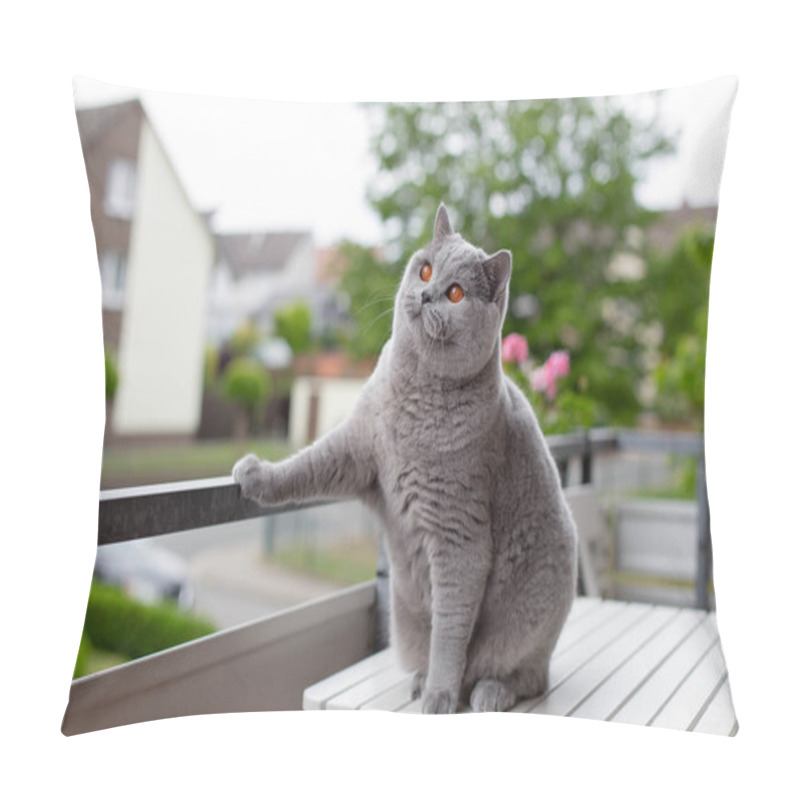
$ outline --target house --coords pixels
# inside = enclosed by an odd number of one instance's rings
[[[183,185],[140,101],[134,101],[77,110],[77,119],[91,196],[91,211],[101,278],[104,346],[114,354],[119,370],[119,383],[114,402],[112,423],[107,432],[116,438],[141,437],[193,437],[199,425],[202,399],[206,309],[209,278],[215,257],[215,242],[205,219],[193,208]]]
[[[714,231],[716,224],[718,209],[718,205],[691,206],[684,200],[679,207],[661,212],[659,218],[645,231],[648,244],[662,251],[668,251],[673,247],[681,235],[688,230],[695,228]]]
[[[217,235],[217,259],[210,279],[207,324],[207,339],[216,345],[224,342],[245,320],[253,320],[268,327],[274,310],[284,304],[307,296],[314,283],[314,247],[312,234],[307,231],[252,231]]]
[[[272,332],[274,312],[292,302],[304,302],[311,310],[312,332],[316,339],[323,337],[325,333],[347,319],[347,299],[336,291],[336,273],[327,268],[335,259],[337,248],[320,248],[315,246],[312,233],[308,231],[258,231],[216,234],[218,258],[210,281],[207,326],[208,341],[215,345],[221,345],[247,320],[252,321],[265,333]]]

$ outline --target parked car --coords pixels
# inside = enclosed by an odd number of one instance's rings
[[[151,603],[172,599],[180,608],[189,609],[194,605],[195,593],[189,579],[187,565],[179,556],[148,541],[133,540],[126,542],[100,546],[97,553],[93,574],[98,580],[121,587],[126,594],[141,601]]]

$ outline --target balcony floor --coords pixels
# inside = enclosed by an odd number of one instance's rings
[[[714,612],[585,598],[577,598],[552,659],[550,688],[544,695],[518,703],[511,711],[615,721],[732,736],[738,730]],[[411,700],[411,676],[397,664],[392,650],[384,650],[304,690],[303,709],[368,709],[421,713],[420,699]]]

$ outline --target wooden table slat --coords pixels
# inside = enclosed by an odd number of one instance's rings
[[[657,668],[639,688],[618,708],[607,718],[616,721],[644,725],[648,724],[678,687],[683,682],[716,639],[717,634],[713,616],[709,614],[701,625],[696,628],[680,644]]]
[[[623,613],[628,604],[622,602],[610,601],[596,603],[586,602],[581,598],[574,601],[573,608],[557,643],[554,653],[562,653],[577,643],[585,636],[591,633],[619,614]]]
[[[557,646],[552,659],[550,669],[550,688],[546,693],[535,698],[525,700],[515,706],[512,710],[516,712],[527,712],[542,702],[566,680],[569,676],[611,643],[641,617],[650,612],[651,606],[636,604],[614,604],[621,606],[621,610],[613,615],[602,624],[584,636],[579,641],[560,651]]]
[[[387,649],[370,656],[345,669],[326,678],[305,690],[303,696],[303,709],[308,710],[324,709],[330,699],[372,675],[377,671],[390,667],[394,662],[394,654]]]
[[[357,709],[400,683],[408,677],[408,673],[394,662],[387,668],[361,681],[346,691],[334,697],[328,702],[326,707],[333,710],[340,709]]]
[[[704,612],[687,609],[678,612],[658,633],[649,640],[589,696],[570,712],[571,717],[606,720],[639,688],[655,670],[703,620],[706,616]]]
[[[560,663],[555,663],[551,680],[558,685],[544,696],[529,710],[533,713],[566,716],[630,658],[641,646],[666,625],[677,612],[673,609],[663,608],[655,608],[638,618],[632,626],[628,628],[610,645],[597,652],[595,656],[584,663],[562,680],[559,674],[561,667]]]
[[[731,694],[729,678],[727,676],[724,682],[692,730],[703,733],[718,733],[722,731],[727,731],[729,735],[734,735],[737,725]]]
[[[367,710],[375,710],[398,711],[410,701],[412,677],[410,674],[406,674],[398,683],[382,692],[362,705],[361,708]]]
[[[727,676],[726,668],[719,641],[717,640],[659,712],[649,723],[655,726],[684,730],[692,729],[721,686]]]

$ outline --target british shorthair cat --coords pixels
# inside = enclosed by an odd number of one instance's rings
[[[421,695],[423,713],[452,713],[465,701],[476,711],[502,711],[547,689],[549,660],[575,595],[577,568],[577,532],[561,488],[558,472],[528,401],[503,372],[500,355],[501,331],[508,301],[511,254],[504,249],[490,256],[452,231],[445,206],[438,207],[432,242],[411,257],[396,297],[392,334],[350,417],[327,435],[282,463],[269,463],[251,454],[238,461],[232,472],[244,496],[269,505],[315,498],[357,496],[377,513],[384,525],[391,570],[391,641],[403,665],[415,672],[412,693]]]

